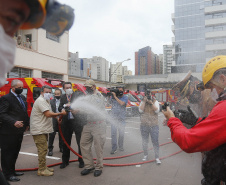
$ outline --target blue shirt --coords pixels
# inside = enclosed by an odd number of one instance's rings
[[[112,107],[111,112],[112,116],[113,116],[118,119],[123,120],[121,121],[125,120],[126,114],[126,106],[128,102],[128,97],[124,95],[122,97],[118,97],[118,99],[126,103],[122,106],[113,98],[111,98],[111,103]]]

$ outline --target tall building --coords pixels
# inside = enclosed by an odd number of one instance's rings
[[[207,61],[211,58],[217,55],[226,55],[226,0],[208,0],[210,1],[205,1],[205,27],[206,51],[206,61]]]
[[[163,54],[159,54],[159,60],[157,66],[157,74],[163,74]]]
[[[147,75],[154,74],[155,72],[155,55],[152,51],[151,47],[147,46],[147,47],[141,49],[140,48],[138,52],[135,52],[135,75]]]
[[[69,75],[70,75],[78,77],[90,78],[102,81],[109,81],[109,62],[105,59],[101,57],[97,57],[95,56],[91,58],[79,58],[79,53],[77,52],[75,53],[69,53]]]
[[[122,66],[122,63],[124,62],[118,62],[115,64],[110,63],[110,82],[119,83],[123,83],[124,81],[124,76],[127,76],[132,75],[132,71],[128,70],[128,67],[126,66]]]
[[[173,54],[174,46],[172,45],[163,45],[163,74],[167,74],[171,73],[171,67],[174,60]]]
[[[92,72],[91,74],[95,72],[96,72],[96,79],[98,80],[105,81],[109,81],[109,62],[104,58],[95,56],[91,58],[92,66]]]
[[[26,77],[47,78],[52,78],[64,80],[68,80],[68,49],[69,41],[68,43],[69,37],[68,32],[66,32],[60,37],[55,36],[42,29],[34,29],[30,30],[20,30],[15,34],[14,38],[17,44],[15,62],[15,67],[7,75],[8,78],[15,78],[17,77],[22,78]]]
[[[180,70],[174,70],[182,72],[183,68],[179,68],[183,65],[187,71],[189,69],[189,65],[192,70],[197,72],[201,72],[206,62],[211,58],[217,55],[226,54],[225,50],[226,48],[226,8],[226,0],[199,0],[201,1],[193,0],[175,0],[175,12],[172,16],[172,19],[175,25],[171,27],[175,35],[175,60],[176,64]]]

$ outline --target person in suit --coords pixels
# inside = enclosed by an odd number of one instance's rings
[[[23,175],[23,172],[15,172],[15,166],[18,155],[21,148],[21,144],[23,139],[23,133],[28,130],[29,126],[29,118],[27,112],[27,107],[26,98],[21,94],[23,90],[23,82],[19,80],[13,80],[11,84],[11,89],[10,93],[0,98],[0,118],[2,123],[2,127],[0,129],[0,134],[1,156],[1,165],[3,173],[8,181],[12,181],[15,182],[21,180],[17,176]]]
[[[59,108],[59,112],[63,112],[64,115],[62,119],[62,128],[64,137],[66,141],[71,146],[71,142],[73,131],[75,132],[76,140],[78,147],[79,154],[81,155],[80,143],[82,130],[83,130],[83,122],[85,122],[83,115],[80,115],[78,112],[76,115],[74,111],[73,113],[69,110],[72,102],[77,98],[82,95],[82,92],[77,91],[73,93],[71,82],[65,82],[63,85],[63,90],[66,92],[61,97]],[[62,169],[69,165],[70,151],[67,146],[64,143],[63,146],[62,163],[60,166],[61,170]],[[83,168],[84,166],[84,162],[82,158],[78,158],[79,162],[79,168]]]
[[[49,148],[48,156],[52,156],[53,154],[53,147],[54,149],[53,143],[55,138],[56,132],[58,132],[59,140],[59,146],[60,152],[63,152],[63,141],[60,135],[58,127],[58,120],[56,118],[52,118],[53,125],[53,129],[55,131],[49,134],[48,150]],[[61,89],[55,89],[54,95],[54,99],[50,100],[51,107],[52,111],[56,113],[59,112],[58,110],[60,102],[60,100],[62,93]]]

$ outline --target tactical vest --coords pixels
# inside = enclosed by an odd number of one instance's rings
[[[148,104],[150,103],[145,103],[144,111],[141,115],[141,125],[152,126],[158,125],[158,113],[155,112],[153,108],[153,105]],[[153,104],[155,103],[154,101]]]

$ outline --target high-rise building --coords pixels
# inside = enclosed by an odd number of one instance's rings
[[[211,58],[217,55],[226,55],[226,0],[206,0],[205,3],[205,27],[206,51],[206,61],[207,61]]]
[[[204,12],[205,8],[204,5],[204,0],[199,1],[195,0],[175,0],[175,13],[173,16],[174,25],[172,29],[175,35],[175,59],[176,65],[196,65],[196,71],[200,71],[205,63],[205,16]]]
[[[201,1],[193,0],[175,0],[175,12],[172,16],[173,23],[172,30],[175,35],[175,62],[179,69],[182,66],[186,67],[184,69],[188,70],[190,65],[191,69],[197,72],[201,72],[206,62],[211,58],[217,55],[226,54],[226,4],[226,0],[199,0]],[[182,72],[181,70],[176,70]]]
[[[109,81],[109,62],[105,59],[101,57],[97,57],[95,56],[91,58],[79,58],[79,53],[77,52],[75,53],[69,53],[69,75],[80,77],[96,79],[102,81]]]
[[[122,63],[124,62],[117,62],[116,64],[112,64],[111,62],[110,67],[110,82],[119,83],[123,83],[124,81],[124,76],[127,76],[132,75],[132,71],[128,70],[128,67],[126,66],[122,66]]]
[[[163,74],[167,74],[171,73],[171,67],[174,59],[173,55],[173,51],[174,47],[173,45],[163,45]]]
[[[151,47],[147,46],[147,47],[141,49],[140,48],[138,52],[135,52],[135,75],[147,75],[154,74],[155,72],[155,55],[152,51]]]
[[[163,74],[163,54],[159,54],[159,58],[158,65],[156,66],[158,66],[157,70],[157,74]]]

